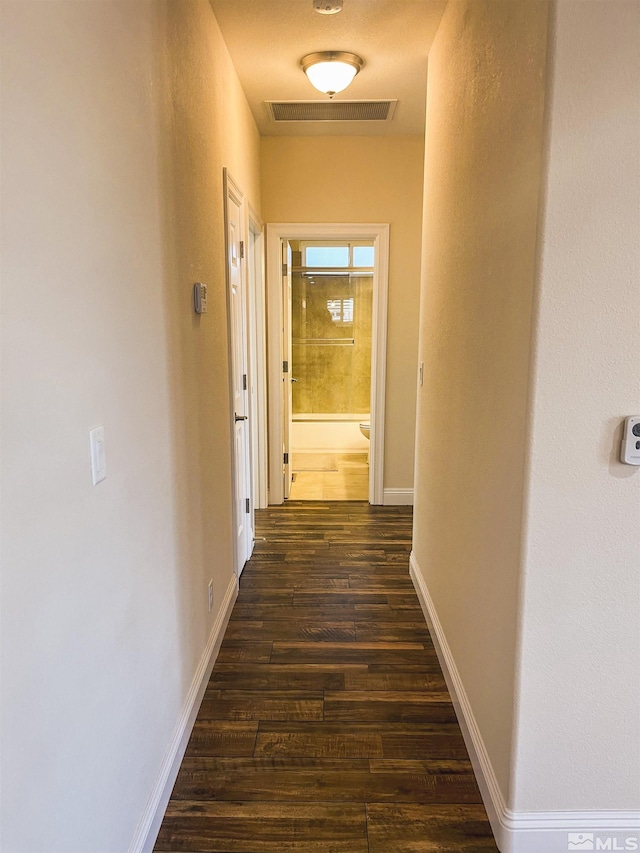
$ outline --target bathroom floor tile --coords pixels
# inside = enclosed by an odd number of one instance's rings
[[[295,477],[290,494],[290,500],[368,500],[369,470],[366,453],[327,454],[297,453],[292,455]],[[332,463],[333,470],[327,466]]]
[[[337,463],[335,454],[313,453],[292,453],[293,472],[322,471],[337,471]]]
[[[323,500],[323,472],[304,471],[295,473],[295,478],[291,486],[290,496],[290,500]]]

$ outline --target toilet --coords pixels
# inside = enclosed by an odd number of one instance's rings
[[[370,422],[361,422],[359,426],[361,434],[368,440],[370,440]],[[367,452],[367,464],[369,464],[369,449]]]

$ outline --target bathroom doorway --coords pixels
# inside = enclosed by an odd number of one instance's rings
[[[269,310],[269,436],[270,458],[269,503],[274,504],[286,500],[366,500],[380,505],[383,501],[384,383],[386,356],[386,334],[388,225],[267,225]]]
[[[375,249],[373,241],[292,241],[291,246],[291,370],[292,404],[290,434],[291,468],[290,500],[369,500],[369,456],[373,280]]]

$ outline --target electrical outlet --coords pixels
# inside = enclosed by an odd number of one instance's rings
[[[213,581],[211,578],[208,584],[208,611],[211,612],[213,605],[213,600],[214,596],[213,591]]]

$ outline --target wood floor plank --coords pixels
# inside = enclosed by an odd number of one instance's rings
[[[366,726],[334,724],[324,722],[300,724],[262,722],[255,742],[255,756],[279,755],[300,758],[318,757],[323,758],[383,758],[382,738],[379,732],[371,726]]]
[[[243,572],[237,599],[197,717],[156,844],[155,850],[225,853],[482,853],[496,850],[470,762],[427,625],[408,573],[412,523],[410,507],[370,507],[366,502],[294,503],[257,512],[255,553]]]
[[[243,605],[247,606],[252,604],[263,605],[267,604],[272,605],[287,606],[293,604],[294,590],[293,584],[292,586],[283,590],[279,589],[273,590],[245,590],[241,588],[239,594],[238,599]]]
[[[444,726],[440,724],[435,732],[412,726],[409,730],[401,730],[397,727],[382,729],[380,733],[384,758],[412,759],[416,756],[434,759],[439,758],[466,759],[468,755],[462,735],[457,724],[451,724],[448,732],[444,732]]]
[[[323,692],[303,693],[299,691],[233,690],[206,690],[198,716],[201,720],[319,720],[323,719]]]
[[[376,758],[411,760],[447,760],[468,761],[468,756],[458,723],[423,723],[419,724],[368,722],[298,722],[260,721],[258,729],[255,754],[288,755],[294,757],[321,757]],[[357,751],[366,741],[372,745],[372,752],[367,756],[360,754],[333,755],[328,745],[332,743],[331,739],[339,735],[345,738],[335,740],[337,750],[342,748],[341,743],[348,743],[351,737]]]
[[[400,592],[406,590],[411,593],[413,589],[412,583],[407,573],[407,578],[391,574],[381,574],[360,572],[349,574],[349,588],[353,590],[358,589],[362,589],[370,591],[385,590]]]
[[[191,851],[199,853],[329,853],[367,853],[366,820],[364,804],[300,803],[295,802],[265,803],[184,802],[171,800],[155,849],[159,851]]]
[[[323,541],[325,537],[323,533],[319,531],[309,531],[301,532],[288,530],[285,532],[279,533],[275,531],[270,534],[269,541],[273,544],[279,541],[288,542],[296,542],[296,547],[303,548],[314,548],[318,547],[318,543]]]
[[[357,676],[365,677],[368,670],[367,666],[356,664],[347,665],[323,664],[300,665],[294,664],[266,664],[246,665],[241,668],[234,664],[215,664],[209,683],[208,689],[285,690],[313,691],[326,689],[337,690],[344,689],[347,675],[357,683]]]
[[[356,759],[294,758],[282,757],[256,758],[192,758],[184,760],[172,794],[173,799],[233,801],[241,800],[315,802],[379,802],[412,803],[479,803],[481,799],[473,773],[437,774],[389,771],[376,773],[370,773],[368,761]]]
[[[415,610],[418,605],[414,594],[408,591],[355,589],[351,588],[347,591],[305,590],[294,590],[293,605],[333,607],[337,606],[352,605],[356,607],[360,605],[384,605],[388,607],[409,607]]]
[[[443,694],[447,693],[446,683],[438,669],[433,665],[430,670],[423,667],[408,671],[403,667],[389,668],[389,671],[373,671],[372,667],[357,667],[344,670],[344,683],[336,687],[327,686],[327,690],[368,691],[379,691],[383,690],[398,691],[434,691]]]
[[[273,642],[272,661],[276,663],[328,663],[334,661],[338,663],[389,663],[399,665],[406,663],[419,663],[425,665],[431,663],[435,671],[439,670],[437,658],[432,650],[426,649],[420,644],[408,643],[297,643]]]
[[[394,551],[388,548],[385,553],[385,561],[387,565],[395,565],[400,566],[408,571],[409,565],[409,559],[410,551],[402,549],[403,550]]]
[[[213,721],[201,719],[197,719],[190,737],[185,754],[186,757],[213,756],[242,757],[249,757],[254,754],[258,726],[258,722],[245,722]]]
[[[360,617],[360,612],[371,614],[373,619],[373,614],[377,614],[376,618],[381,619],[389,617],[395,620],[404,619],[411,621],[419,619],[423,616],[422,611],[416,599],[395,596],[389,598],[386,602],[382,603],[378,602],[369,603],[362,601],[355,601],[353,606],[357,613],[357,619],[366,617]]]
[[[245,621],[235,620],[229,623],[226,636],[230,639],[253,641],[278,641],[295,640],[321,642],[346,642],[355,640],[355,626],[352,621],[344,622],[338,622],[328,621],[315,623],[308,620],[298,620]]]
[[[402,622],[383,620],[363,620],[357,619],[355,623],[356,637],[358,641],[389,642],[400,642],[419,641],[428,646],[433,646],[430,634],[424,622]]]
[[[272,642],[259,642],[235,641],[224,640],[217,658],[217,663],[244,663],[248,662],[259,663],[268,663],[270,659],[272,651]]]
[[[478,805],[459,805],[367,804],[369,849],[370,853],[438,853],[498,853],[483,807]]]
[[[370,773],[396,773],[407,775],[459,774],[472,774],[472,767],[469,759],[455,759],[449,757],[445,758],[397,759],[388,759],[370,760]]]
[[[393,608],[386,604],[369,606],[355,605],[314,606],[296,605],[287,606],[250,604],[240,602],[235,605],[229,624],[238,621],[287,621],[291,620],[317,622],[354,622],[375,621],[388,622],[393,620],[399,627],[402,622],[417,623],[422,617],[422,611],[418,608]]]
[[[293,588],[294,590],[303,589],[348,589],[350,585],[349,577],[342,577],[331,575],[322,575],[322,573],[306,573],[302,571],[288,572],[279,571],[266,574],[255,574],[242,580],[242,589],[251,591],[273,589],[284,589]]]
[[[346,577],[357,568],[378,565],[382,567],[387,564],[388,556],[385,551],[362,552],[352,557],[341,551],[339,555],[332,549],[328,548],[314,553],[303,552],[286,555],[284,566],[288,569],[294,569],[302,571],[306,569],[318,571],[328,568],[335,577]]]
[[[375,604],[389,606],[388,597],[384,592],[372,592],[365,590],[352,590],[340,592],[297,590],[294,595],[291,603],[295,606],[320,607],[330,608],[344,606],[370,605]]]
[[[418,692],[402,691],[325,691],[324,716],[325,720],[404,722],[456,722],[455,712],[448,695],[422,691]]]

